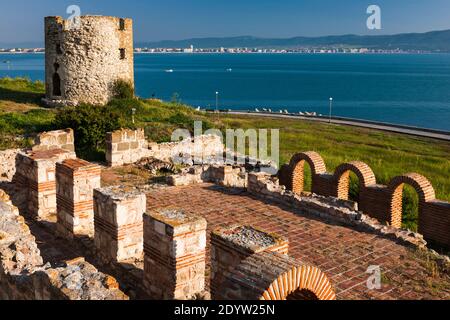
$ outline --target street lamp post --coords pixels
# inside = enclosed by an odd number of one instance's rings
[[[135,122],[135,118],[136,108],[132,108],[132,121],[133,125]]]
[[[216,91],[216,111],[218,114],[218,107],[219,97],[219,93],[220,92]]]
[[[333,99],[331,96],[329,99],[330,103],[329,110],[329,123],[331,123],[332,113],[332,107]]]

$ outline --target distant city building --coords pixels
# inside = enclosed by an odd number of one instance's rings
[[[194,46],[192,45],[191,44],[190,48],[188,48],[184,49],[184,53],[194,53]]]

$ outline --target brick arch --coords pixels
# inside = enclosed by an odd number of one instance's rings
[[[316,175],[326,173],[326,166],[324,161],[322,157],[316,152],[311,151],[309,152],[299,153],[293,156],[291,160],[289,165],[290,169],[290,174],[286,186],[287,189],[292,191],[295,193],[301,193],[304,189],[304,167],[305,161],[310,166],[313,178]]]
[[[306,299],[311,300],[336,300],[335,294],[329,281],[325,275],[316,267],[303,265],[305,266],[298,266],[279,276],[267,289],[260,298],[260,300],[302,300]]]
[[[404,175],[395,177],[390,181],[388,188],[390,205],[389,210],[390,210],[389,215],[390,224],[395,227],[400,228],[402,224],[402,209],[403,189],[405,183],[413,187],[416,191],[419,197],[419,216],[421,215],[423,207],[425,203],[436,199],[435,196],[435,191],[430,181],[425,177],[417,173],[409,173]]]
[[[371,185],[376,185],[376,180],[375,175],[372,169],[366,163],[359,161],[352,161],[354,162],[345,163],[338,166],[335,171],[334,175],[337,185],[337,197],[341,199],[348,200],[349,188],[349,175],[351,171],[356,174],[359,180],[360,187],[360,191],[367,187]]]

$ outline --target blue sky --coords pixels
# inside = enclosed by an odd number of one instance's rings
[[[83,14],[95,14],[131,17],[135,20],[135,41],[150,41],[170,39],[182,39],[194,37],[215,37],[249,35],[264,37],[312,36],[353,33],[358,34],[390,34],[406,32],[422,32],[434,30],[450,29],[450,0],[267,0],[85,0],[81,1],[69,0],[2,0],[0,7],[0,43],[43,41],[43,16],[56,15],[68,16],[65,12],[68,5],[79,5]],[[382,30],[367,30],[366,25],[366,8],[372,4],[380,5],[382,12]]]

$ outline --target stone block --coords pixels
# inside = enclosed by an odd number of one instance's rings
[[[107,262],[119,262],[132,259],[141,259],[143,251],[143,215],[146,210],[146,196],[138,190],[134,188],[119,186],[108,187],[94,190],[95,212],[95,235],[94,239],[95,245],[100,257]]]

